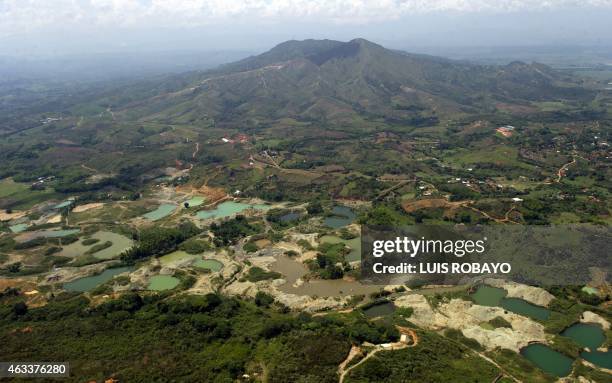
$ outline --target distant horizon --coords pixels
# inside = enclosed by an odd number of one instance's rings
[[[195,70],[207,70],[252,56],[261,54],[288,40],[271,43],[267,48],[256,50],[208,49],[204,47],[197,49],[184,48],[132,51],[82,52],[40,56],[18,56],[0,55],[0,84],[7,81],[32,79],[41,80],[101,81],[119,79],[135,79],[167,74],[187,72]],[[416,46],[391,45],[376,40],[366,39],[386,48],[410,53],[427,55],[482,64],[503,65],[514,61],[537,62],[556,67],[575,67],[603,65],[612,65],[612,44],[588,45],[571,44],[512,46]],[[338,40],[347,42],[353,39]]]
[[[443,52],[454,52],[466,49],[473,51],[509,51],[517,50],[537,54],[543,54],[566,49],[597,49],[602,54],[608,54],[612,59],[612,42],[586,43],[551,43],[529,44],[487,45],[483,44],[447,45],[441,45],[413,44],[409,45],[397,44],[388,44],[375,39],[370,39],[357,36],[353,38],[344,39],[324,38],[305,38],[280,40],[260,49],[221,48],[201,47],[184,47],[174,49],[167,47],[157,49],[153,48],[134,50],[126,48],[122,50],[106,50],[82,52],[60,52],[35,55],[4,54],[0,53],[0,58],[20,59],[30,61],[53,59],[62,59],[74,57],[87,58],[98,56],[110,56],[123,54],[132,55],[144,54],[148,55],[161,54],[192,54],[215,53],[239,53],[251,55],[257,55],[265,52],[281,44],[292,41],[325,40],[347,42],[357,39],[363,39],[390,49],[404,51],[408,53],[425,53],[435,51],[442,52],[440,57],[445,57]]]
[[[135,0],[86,0],[30,1],[4,1],[0,7],[0,56],[23,57],[45,57],[120,52],[197,51],[264,51],[282,41],[325,38],[343,41],[359,36],[390,48],[406,50],[427,47],[447,48],[553,46],[612,46],[612,31],[609,26],[612,15],[612,0],[587,0],[579,2],[574,0],[541,1],[515,0],[434,0],[426,2],[412,0],[373,2],[342,0],[169,0],[164,2]]]

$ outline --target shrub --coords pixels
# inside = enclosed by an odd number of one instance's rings
[[[82,244],[85,246],[89,246],[94,244],[100,241],[99,239],[95,238],[88,238],[84,240],[83,239]]]
[[[495,328],[512,328],[512,326],[508,321],[503,318],[499,316],[498,316],[487,322],[490,324]]]
[[[264,292],[260,291],[256,293],[255,300],[255,304],[258,306],[263,307],[267,307],[274,302],[274,297],[269,294],[268,294]]]
[[[280,278],[281,274],[271,271],[266,271],[259,267],[254,266],[249,269],[246,279],[251,282],[256,282],[264,280],[275,279]]]
[[[258,249],[257,245],[253,242],[248,242],[243,246],[243,250],[247,252],[248,253],[252,253],[257,251]]]
[[[209,250],[212,248],[211,244],[207,241],[191,238],[180,244],[178,248],[183,251],[184,251],[190,254],[199,254]]]

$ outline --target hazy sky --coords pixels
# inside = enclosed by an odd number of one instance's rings
[[[480,46],[574,44],[593,45],[612,45],[612,0],[309,0],[0,0],[0,55],[40,55],[127,51],[186,50],[234,50],[261,51],[287,39],[324,38],[347,40],[356,37],[364,37],[391,47],[407,49],[426,46]]]

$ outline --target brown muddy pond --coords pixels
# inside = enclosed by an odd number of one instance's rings
[[[339,297],[362,294],[367,295],[373,292],[380,291],[383,286],[373,285],[364,285],[357,281],[337,280],[318,280],[305,281],[299,286],[293,286],[296,281],[308,273],[307,268],[300,262],[286,256],[277,256],[276,261],[271,266],[271,270],[281,273],[287,282],[278,288],[285,293],[301,295],[324,297]]]

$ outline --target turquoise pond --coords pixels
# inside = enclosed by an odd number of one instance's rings
[[[180,280],[174,277],[165,275],[158,275],[152,277],[149,282],[148,289],[151,290],[158,291],[169,290],[175,288],[180,282]]]
[[[547,320],[550,315],[550,310],[518,298],[506,298],[507,292],[503,289],[485,285],[481,285],[477,289],[471,296],[478,305],[489,306],[494,306],[501,307],[509,311],[536,319],[543,320]]]
[[[597,348],[603,345],[606,340],[605,334],[601,326],[597,324],[587,323],[578,323],[571,326],[562,332],[561,335],[572,339],[582,347],[588,347],[590,352],[584,351],[579,355],[584,359],[598,366],[605,368],[612,369],[612,351],[603,352],[601,351],[597,351]]]
[[[205,210],[199,211],[196,215],[197,218],[202,219],[220,218],[229,217],[244,211],[248,209],[265,210],[269,209],[270,206],[262,204],[249,204],[230,201],[219,204],[214,210]]]
[[[18,224],[10,226],[9,227],[12,233],[19,233],[25,231],[28,227],[28,225],[24,223],[20,224]]]
[[[335,229],[343,227],[348,225],[352,223],[356,218],[356,216],[352,209],[348,207],[338,205],[333,207],[332,211],[332,215],[325,218],[323,223],[327,226]]]
[[[590,352],[582,352],[580,355],[583,359],[603,368],[612,369],[612,350],[605,352],[595,350]]]
[[[606,339],[605,333],[600,325],[588,323],[576,323],[563,331],[560,335],[570,338],[583,347],[587,347],[592,350],[595,350],[603,344]]]
[[[171,204],[162,204],[156,209],[143,215],[144,218],[155,221],[165,217],[172,213],[177,207],[177,205]]]
[[[206,200],[202,197],[198,197],[196,196],[184,202],[188,204],[188,207],[194,207],[202,205],[205,201]]]
[[[547,320],[550,316],[550,310],[547,309],[541,306],[535,305],[522,299],[516,298],[504,298],[501,302],[501,306],[507,310],[522,315],[541,320]]]
[[[117,268],[107,269],[100,274],[92,276],[81,278],[64,284],[63,287],[65,290],[79,292],[85,292],[91,290],[96,287],[110,280],[115,276],[122,273],[131,271],[135,268],[131,267],[121,267]]]
[[[567,376],[571,372],[573,360],[567,356],[554,350],[543,344],[536,343],[523,348],[520,352],[524,357],[532,362],[542,370],[552,375],[559,377]]]
[[[580,357],[598,366],[605,368],[612,368],[612,351],[604,352],[595,350],[606,341],[605,333],[598,324],[577,323],[564,330],[560,335],[573,339],[578,345],[589,348],[592,352],[582,351]],[[507,292],[503,289],[482,285],[471,295],[476,304],[487,306],[497,306],[516,313],[544,321],[550,317],[550,310],[530,303],[521,299],[506,297]],[[521,354],[543,370],[556,376],[566,376],[571,370],[572,359],[541,344],[533,344],[521,350]]]

